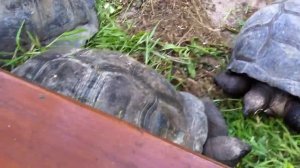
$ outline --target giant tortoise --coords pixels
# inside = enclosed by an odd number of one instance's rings
[[[222,116],[211,100],[206,98],[201,100],[186,92],[179,92],[168,82],[162,76],[126,55],[115,52],[92,49],[85,49],[57,50],[57,49],[35,57],[29,60],[22,65],[11,71],[17,75],[42,86],[78,100],[86,104],[110,114],[144,129],[155,135],[201,153],[228,165],[233,166],[251,150],[250,146],[236,138],[228,136],[227,126]]]
[[[270,5],[254,13],[247,21],[238,36],[233,51],[232,57],[226,71],[219,74],[215,79],[216,83],[227,93],[232,96],[239,97],[244,96],[243,101],[244,105],[243,110],[245,116],[255,113],[264,112],[270,115],[283,117],[286,124],[295,131],[300,132],[300,67],[300,1],[296,0],[285,0]]]

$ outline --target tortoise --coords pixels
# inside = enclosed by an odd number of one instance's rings
[[[231,59],[226,69],[215,77],[215,82],[222,88],[224,92],[233,97],[243,97],[243,112],[245,116],[258,113],[263,112],[270,116],[275,116],[282,117],[285,123],[293,130],[300,133],[300,103],[299,99],[300,95],[300,22],[300,1],[294,0],[285,0],[270,5],[255,12],[246,22],[241,31],[238,35],[233,49]]]
[[[206,97],[201,100],[189,93],[176,91],[174,87],[166,80],[162,76],[126,55],[117,52],[95,49],[82,49],[60,50],[57,49],[48,51],[27,61],[12,71],[16,75],[42,86],[74,99],[126,121],[155,135],[186,147],[192,150],[203,154],[230,166],[234,166],[251,150],[250,146],[237,138],[228,136],[228,130],[224,119],[212,101]]]
[[[0,6],[0,52],[9,53],[15,50],[16,46],[16,39],[17,33],[21,28],[21,39],[20,44],[26,47],[30,42],[30,38],[29,33],[33,36],[37,36],[40,41],[43,45],[47,44],[63,33],[70,30],[79,29],[80,33],[75,34],[72,38],[77,40],[61,41],[57,42],[58,46],[62,46],[66,43],[73,43],[70,45],[79,47],[85,44],[85,41],[98,31],[98,22],[96,13],[94,9],[94,0],[41,0],[37,1],[31,0],[2,0]],[[0,59],[10,58],[11,54],[0,55]]]

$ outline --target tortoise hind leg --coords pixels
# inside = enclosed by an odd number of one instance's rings
[[[251,79],[245,75],[243,75],[235,73],[228,71],[223,71],[214,78],[215,83],[220,87],[221,87],[224,93],[232,97],[239,98],[243,96],[249,89],[250,91],[251,83]]]

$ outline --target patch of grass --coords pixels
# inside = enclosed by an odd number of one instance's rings
[[[61,41],[69,41],[76,40],[76,35],[85,30],[81,29],[75,29],[71,31],[63,33],[54,39],[48,44],[44,46],[42,45],[41,45],[40,41],[37,36],[27,31],[26,34],[28,36],[29,40],[29,45],[24,46],[23,47],[21,42],[22,40],[21,35],[23,30],[24,22],[23,22],[20,27],[17,33],[16,38],[16,47],[13,53],[0,52],[0,56],[3,55],[12,55],[12,57],[7,59],[0,59],[0,62],[4,64],[0,67],[7,70],[11,70],[17,66],[23,63],[27,60],[44,52],[50,49],[56,42]]]
[[[86,46],[89,48],[98,48],[115,50],[132,55],[145,64],[150,66],[167,77],[170,80],[175,77],[172,74],[172,69],[174,65],[182,67],[192,79],[196,74],[196,67],[195,63],[198,58],[205,55],[218,56],[222,55],[223,51],[217,49],[212,47],[203,47],[197,44],[197,39],[194,40],[184,46],[180,46],[172,44],[163,43],[158,39],[153,38],[156,27],[150,32],[140,32],[136,34],[130,35],[127,33],[131,27],[129,24],[126,28],[120,26],[116,21],[119,11],[123,8],[116,2],[107,2],[103,0],[97,0],[97,9],[98,11],[101,28],[97,34],[93,38],[89,40]]]
[[[225,100],[217,100],[215,101],[219,106],[224,115],[227,122],[229,126],[230,134],[245,140],[247,142],[252,146],[252,150],[250,154],[245,157],[238,167],[244,168],[249,167],[270,168],[274,167],[283,168],[295,168],[300,167],[300,135],[297,135],[290,132],[283,123],[281,119],[276,118],[272,118],[262,115],[258,115],[245,119],[242,114],[242,104],[240,100],[232,100],[229,99]]]
[[[28,36],[31,41],[31,47],[28,49],[26,49],[22,46],[21,41],[22,43],[21,35],[24,25],[24,21],[23,21],[16,35],[16,47],[14,51],[14,52],[11,53],[1,52],[0,55],[12,55],[12,58],[6,59],[1,59],[0,61],[4,64],[0,67],[3,68],[8,69],[12,69],[18,65],[21,64],[28,59],[35,55],[37,50],[35,49],[39,48],[38,51],[41,47],[39,40],[33,35],[28,32],[26,32]]]

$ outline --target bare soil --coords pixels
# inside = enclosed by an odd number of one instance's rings
[[[233,44],[236,35],[246,19],[256,10],[270,3],[275,0],[143,0],[123,0],[122,2],[128,5],[128,9],[123,11],[119,18],[120,23],[129,23],[133,24],[132,33],[136,33],[142,31],[152,31],[156,25],[157,27],[155,34],[155,38],[159,38],[161,41],[181,45],[183,45],[187,42],[196,39],[204,45],[223,45],[231,48]],[[221,96],[219,89],[214,85],[213,76],[220,71],[220,69],[225,62],[225,58],[217,59],[208,55],[207,56],[200,58],[197,65],[197,76],[193,79],[189,78],[183,70],[179,68],[174,75],[178,78],[184,80],[183,86],[183,90],[189,91],[198,96],[209,96],[213,98]]]

